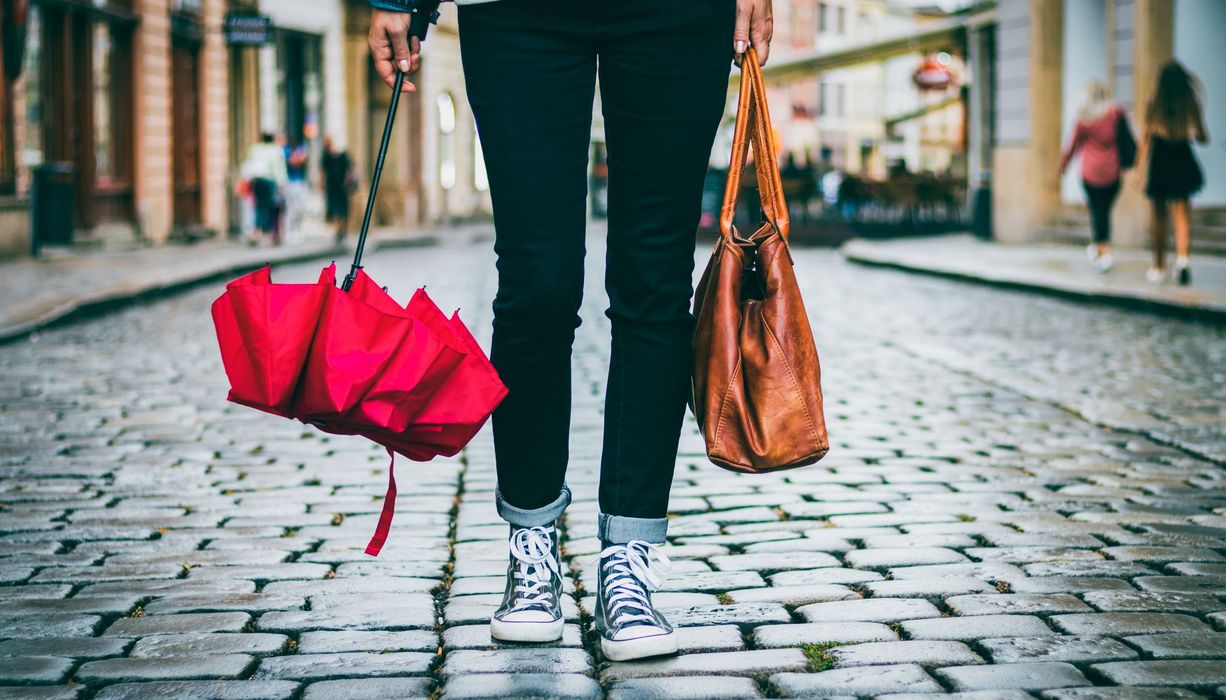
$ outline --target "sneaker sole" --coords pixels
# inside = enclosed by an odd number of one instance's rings
[[[660,635],[618,641],[601,638],[601,649],[605,657],[611,661],[625,661],[674,654],[678,651],[678,643],[675,633],[669,633]]]
[[[548,642],[560,640],[563,634],[564,620],[560,619],[550,622],[508,622],[495,619],[491,619],[490,626],[491,635],[495,640],[513,642]]]

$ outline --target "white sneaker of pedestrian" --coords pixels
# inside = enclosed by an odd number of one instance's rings
[[[1150,283],[1157,284],[1162,284],[1166,278],[1166,272],[1163,268],[1151,267],[1146,274],[1146,278]]]
[[[1113,268],[1113,258],[1110,252],[1100,255],[1094,262],[1095,268],[1101,273],[1107,273]]]
[[[1088,261],[1092,264],[1096,264],[1099,260],[1100,256],[1098,250],[1097,244],[1092,243],[1087,246],[1086,251]]]
[[[1176,282],[1181,286],[1186,286],[1190,284],[1191,277],[1190,272],[1189,261],[1187,257],[1177,257],[1176,261],[1173,267],[1172,275]]]

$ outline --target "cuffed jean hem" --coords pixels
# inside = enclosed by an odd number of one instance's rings
[[[551,524],[560,517],[571,502],[571,490],[564,484],[557,499],[543,507],[532,509],[522,509],[509,504],[503,497],[500,491],[496,489],[495,494],[497,511],[499,516],[512,525],[518,527],[537,527]]]
[[[611,515],[604,513],[598,513],[598,535],[603,544],[625,544],[633,540],[641,540],[653,544],[663,544],[666,538],[668,522],[668,518],[640,518]]]

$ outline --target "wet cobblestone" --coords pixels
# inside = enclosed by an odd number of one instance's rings
[[[1226,644],[1226,332],[1214,327],[847,265],[826,251],[797,250],[794,255],[822,355],[832,451],[818,466],[772,475],[738,476],[707,465],[693,420],[686,427],[677,464],[668,552],[676,567],[658,603],[681,628],[681,656],[642,663],[607,663],[591,633],[597,466],[608,329],[600,286],[602,245],[590,240],[588,293],[576,342],[571,484],[576,497],[563,528],[569,570],[566,637],[559,645],[515,646],[493,643],[484,624],[502,588],[506,531],[493,510],[494,464],[488,430],[455,459],[396,464],[401,496],[392,536],[378,560],[363,555],[387,483],[387,456],[363,441],[329,436],[227,403],[207,308],[218,289],[200,290],[0,346],[0,697],[97,698],[205,696],[222,698],[547,697],[771,697],[962,693],[965,698],[1207,698],[1221,692]],[[379,252],[368,269],[401,299],[422,283],[443,306],[457,307],[484,343],[488,338],[492,259],[488,242],[455,239],[431,248]],[[279,280],[310,280],[316,264],[277,269]]]

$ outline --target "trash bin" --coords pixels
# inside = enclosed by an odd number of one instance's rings
[[[75,188],[73,180],[73,167],[71,163],[48,163],[33,169],[33,176],[31,201],[32,215],[32,237],[33,254],[38,255],[41,246],[48,244],[70,244],[73,237],[75,201]]]

